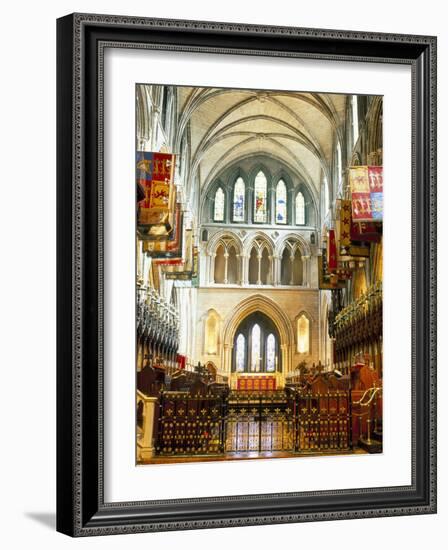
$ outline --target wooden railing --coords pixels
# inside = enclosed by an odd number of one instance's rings
[[[382,388],[373,386],[364,391],[360,398],[353,401],[353,420],[354,426],[353,435],[353,439],[359,447],[364,449],[371,453],[378,453],[382,451]]]

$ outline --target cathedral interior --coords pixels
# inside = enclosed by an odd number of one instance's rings
[[[137,464],[352,453],[382,453],[382,96],[370,96],[281,91],[181,87],[140,84],[136,87],[136,454]]]

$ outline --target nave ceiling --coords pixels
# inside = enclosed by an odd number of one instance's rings
[[[205,88],[178,87],[178,150],[184,132],[190,122],[191,164],[190,177],[195,176],[203,191],[223,169],[241,159],[256,155],[263,155],[275,157],[294,169],[308,185],[314,185],[315,192],[319,193],[323,176],[330,180],[330,168],[336,138],[342,143],[343,127],[347,96],[343,95],[277,91],[263,91]]]

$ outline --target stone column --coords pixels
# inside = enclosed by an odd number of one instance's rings
[[[309,264],[310,256],[308,255],[303,255],[302,258],[303,266],[302,285],[308,287],[310,287],[310,281]]]
[[[279,256],[274,254],[273,259],[273,282],[274,286],[277,286],[281,284],[281,260]]]
[[[258,270],[257,285],[261,285],[261,265],[262,253],[258,253],[257,257],[258,261]]]
[[[224,353],[222,369],[223,370],[225,374],[230,376],[231,372],[231,354],[233,346],[232,345],[228,343],[224,343],[223,347]]]
[[[249,269],[249,259],[247,255],[243,254],[241,256],[241,271],[240,278],[242,286],[247,286],[249,283],[248,279]]]
[[[236,280],[236,284],[242,285],[242,257],[238,254],[236,254],[237,267]]]
[[[281,344],[280,349],[281,347],[282,367],[282,371],[283,375],[286,375],[288,371],[289,373],[290,368],[288,355],[289,347],[287,344]]]
[[[200,282],[201,286],[208,285],[210,276],[210,256],[206,252],[202,253],[202,251],[199,256],[199,272]]]
[[[224,266],[224,284],[228,284],[228,261],[229,255],[226,249],[226,251],[224,254],[224,261],[225,259]]]
[[[289,285],[294,285],[294,262],[295,254],[292,250],[290,256],[290,269],[291,273],[290,274],[290,278]]]
[[[208,276],[208,282],[210,283],[214,283],[215,279],[215,272],[214,274],[215,268],[215,262],[216,254],[211,254],[208,258],[209,265]]]
[[[155,409],[157,402],[157,397],[144,397],[143,424],[143,436],[139,443],[139,455],[140,459],[145,460],[152,458],[155,454],[154,439],[154,429]]]

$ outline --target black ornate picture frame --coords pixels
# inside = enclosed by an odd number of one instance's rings
[[[57,530],[71,536],[82,536],[357,518],[436,513],[436,37],[281,27],[84,14],[73,14],[57,20],[57,232],[58,349],[57,354]],[[412,484],[405,486],[275,494],[222,496],[159,501],[148,501],[109,503],[104,501],[103,460],[103,275],[103,70],[104,48],[111,46],[123,48],[151,48],[163,50],[331,60],[406,64],[412,68],[412,189]]]

